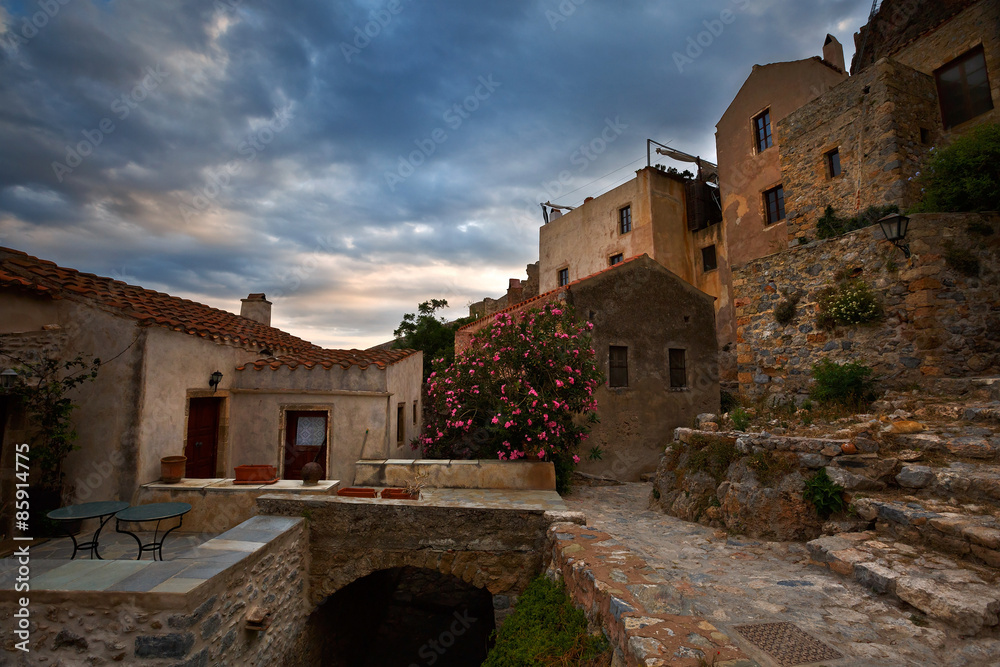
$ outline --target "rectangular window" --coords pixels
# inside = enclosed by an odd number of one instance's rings
[[[413,400],[412,409],[412,422],[414,426],[417,424],[418,416],[418,402]]]
[[[609,346],[609,387],[628,387],[628,348],[625,346]]]
[[[772,146],[771,122],[769,109],[767,109],[753,119],[753,125],[756,149],[758,153],[762,152]]]
[[[712,245],[702,248],[703,271],[708,272],[717,269],[716,245]]]
[[[686,364],[685,355],[686,353],[684,349],[669,349],[669,362],[670,384],[670,388],[683,388],[687,386],[686,373]]]
[[[920,140],[921,144],[925,145],[929,145],[931,142],[930,134],[930,130],[926,128],[920,128]]]
[[[828,178],[835,178],[841,174],[841,166],[839,154],[839,148],[831,151],[825,154],[827,168]]]
[[[397,409],[397,430],[396,434],[397,446],[403,446],[405,439],[405,403],[399,403]]]
[[[784,219],[785,213],[783,189],[781,185],[763,192],[765,215],[765,224],[769,225]]]
[[[614,255],[609,258],[609,265],[612,266],[619,264],[623,262],[623,254],[619,253]]]
[[[632,219],[630,206],[627,206],[619,210],[619,226],[620,234],[624,234],[630,232],[632,228]]]
[[[568,272],[568,268],[563,268],[558,271],[558,286],[564,286],[569,283]]]
[[[978,46],[935,71],[935,75],[944,128],[948,129],[993,109],[991,93],[983,47]]]

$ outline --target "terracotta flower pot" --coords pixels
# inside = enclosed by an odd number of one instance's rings
[[[185,476],[186,462],[186,456],[169,456],[161,458],[161,480],[165,483],[178,483]]]
[[[347,487],[342,489],[338,489],[337,494],[338,496],[362,498],[376,498],[376,492],[374,488],[358,487]]]
[[[406,500],[418,500],[420,494],[419,490],[411,494],[403,488],[387,488],[382,490],[381,494],[381,498],[385,499]]]
[[[266,484],[273,483],[277,481],[276,467],[271,465],[242,465],[235,467],[235,484]]]

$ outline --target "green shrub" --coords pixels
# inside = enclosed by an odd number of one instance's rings
[[[821,328],[828,329],[838,325],[853,325],[870,323],[879,320],[883,315],[883,309],[877,293],[863,280],[855,279],[853,280],[844,280],[835,287],[830,287],[820,291],[817,296],[817,323]]]
[[[796,307],[800,299],[800,294],[796,293],[786,297],[777,304],[773,310],[773,315],[776,322],[783,326],[787,325],[793,321],[796,311]]]
[[[734,429],[738,431],[746,431],[750,424],[750,416],[741,406],[729,414],[734,424]]]
[[[912,211],[917,212],[958,212],[1000,210],[1000,124],[983,124],[955,140],[951,145],[933,155],[919,180],[923,188],[923,199]]]
[[[877,397],[872,368],[856,361],[839,365],[825,358],[812,366],[812,375],[815,383],[810,392],[811,398],[822,404],[838,404],[850,407],[866,406]]]
[[[555,583],[542,575],[533,580],[518,599],[513,612],[507,617],[499,630],[494,633],[495,644],[482,664],[483,667],[534,667],[538,665],[567,665],[595,666],[610,663],[610,645],[603,635],[590,635],[587,631],[587,620],[583,611],[574,607],[562,583]]]
[[[739,454],[733,442],[717,438],[706,438],[702,436],[692,436],[689,446],[690,450],[688,459],[685,467],[691,471],[707,473],[720,483],[725,477],[731,463],[738,458]]]
[[[880,206],[870,206],[856,216],[845,218],[837,216],[832,206],[827,206],[823,216],[817,221],[817,235],[821,239],[834,237],[875,224],[879,219],[891,213],[899,213],[899,207],[894,204]]]
[[[739,400],[737,396],[731,392],[726,390],[721,390],[720,397],[720,411],[725,414],[730,412],[739,406]]]
[[[765,487],[770,487],[775,482],[793,471],[797,467],[789,455],[783,455],[768,451],[764,451],[750,455],[747,461],[748,467],[754,471],[760,484]]]
[[[977,256],[971,252],[968,248],[957,245],[950,241],[945,242],[945,260],[947,265],[954,270],[968,277],[978,277],[980,272],[980,262]]]
[[[842,511],[844,507],[843,488],[830,479],[825,468],[820,468],[813,476],[806,480],[803,495],[804,500],[812,504],[821,518],[826,520],[832,514]]]

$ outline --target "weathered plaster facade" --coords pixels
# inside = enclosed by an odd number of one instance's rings
[[[766,224],[762,192],[783,183],[783,178],[779,155],[783,138],[774,130],[782,119],[803,105],[844,81],[848,75],[833,64],[816,57],[801,60],[754,66],[751,73],[716,126],[716,143],[719,166],[719,181],[722,199],[723,217],[729,260],[732,267],[737,268],[756,258],[782,250],[788,245],[785,220]],[[765,111],[769,111],[773,144],[764,150],[757,150],[752,119]]]

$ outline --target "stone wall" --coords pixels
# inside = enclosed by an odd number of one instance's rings
[[[303,520],[256,517],[242,527],[268,532],[281,523],[280,535],[236,562],[223,573],[184,593],[155,588],[142,593],[119,588],[100,590],[34,590],[30,592],[31,629],[30,654],[15,650],[13,635],[5,633],[0,663],[14,665],[90,665],[113,664],[183,667],[301,664],[299,642],[307,617],[306,560]],[[260,634],[244,628],[248,612],[259,607],[271,612],[271,626]],[[0,591],[0,624],[12,629],[16,599],[14,591]],[[148,567],[173,572],[192,561],[180,559],[163,563],[142,563]],[[107,568],[135,565],[131,562],[117,561],[100,564]],[[96,585],[100,578],[95,576],[86,583]]]
[[[872,366],[888,386],[908,386],[923,379],[985,375],[1000,372],[1000,290],[996,289],[1000,268],[1000,215],[994,214],[923,214],[911,216],[907,238],[914,257],[907,262],[900,251],[885,242],[878,225],[755,260],[736,272],[734,281],[738,322],[738,358],[740,389],[748,393],[802,394],[808,390],[811,366],[821,359],[862,362]],[[862,279],[876,289],[885,311],[885,319],[873,324],[822,330],[817,327],[817,293],[846,275]],[[980,277],[969,278],[950,267],[945,258],[948,246],[969,250],[981,263]],[[801,294],[792,322],[783,326],[775,321],[773,309],[786,295]],[[968,229],[972,222],[987,222],[996,231],[986,237]]]
[[[781,178],[784,191],[788,240],[791,245],[817,239],[816,224],[829,204],[839,216],[849,217],[871,205],[898,204],[904,211],[919,195],[918,186],[910,179],[916,175],[924,158],[940,134],[940,118],[934,81],[932,77],[890,60],[882,60],[790,114],[776,124],[781,156]],[[826,155],[837,149],[842,171],[839,176],[830,176]],[[863,149],[864,159],[859,159],[859,144]]]

